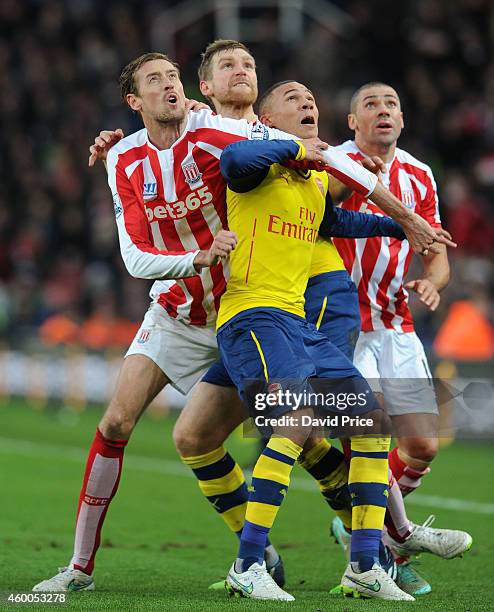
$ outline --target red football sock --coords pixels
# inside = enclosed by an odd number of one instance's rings
[[[71,562],[74,568],[83,571],[89,575],[93,573],[95,556],[100,544],[101,529],[110,503],[115,495],[118,488],[122,467],[124,450],[128,440],[110,440],[105,438],[97,428],[96,434],[91,446],[88,457],[77,511],[74,553]]]
[[[403,474],[407,464],[403,462],[400,458],[398,454],[398,448],[396,447],[389,452],[388,461],[389,459],[389,466],[393,474],[394,478],[398,481]]]

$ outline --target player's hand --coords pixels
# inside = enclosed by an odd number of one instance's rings
[[[88,162],[89,167],[92,167],[98,159],[104,161],[106,159],[109,149],[122,139],[124,136],[123,130],[119,128],[114,131],[107,130],[101,131],[99,135],[95,139],[94,144],[89,147],[90,156]]]
[[[210,106],[208,104],[192,99],[186,99],[186,112],[190,111],[197,112],[201,110],[206,109],[211,110]]]
[[[407,282],[404,286],[405,288],[415,292],[419,295],[420,301],[428,307],[432,311],[436,310],[440,302],[440,294],[432,282],[426,279],[418,279]]]
[[[228,257],[235,248],[238,242],[238,238],[236,234],[228,230],[221,230],[215,237],[209,251],[209,258],[210,262],[209,265],[216,265],[218,262],[220,257]]]
[[[327,164],[326,160],[323,155],[321,151],[328,149],[329,145],[318,138],[314,137],[315,138],[304,139],[300,139],[300,141],[303,145],[305,149],[305,155],[303,158],[304,160],[311,161],[319,162],[323,164]]]
[[[204,267],[210,267],[215,265],[219,262],[219,258],[228,257],[235,248],[238,242],[238,238],[235,233],[228,230],[220,230],[220,232],[216,235],[210,248],[208,251],[203,250],[198,253],[194,259],[194,265],[198,271]]]
[[[357,162],[372,173],[377,175],[380,181],[380,175],[387,172],[387,166],[381,158],[377,156],[372,156],[370,157],[366,157],[361,160],[357,160]]]
[[[416,253],[426,256],[430,253],[440,253],[441,249],[433,245],[436,242],[454,248],[458,245],[451,240],[451,235],[445,230],[441,228],[434,228],[424,219],[414,212],[406,220],[400,222],[412,249]]]

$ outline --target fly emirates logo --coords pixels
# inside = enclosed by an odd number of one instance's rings
[[[318,235],[318,228],[314,228],[314,222],[316,218],[316,212],[304,207],[299,207],[299,217],[297,221],[291,217],[289,221],[283,219],[280,215],[269,214],[267,231],[271,233],[294,239],[312,243],[316,242]]]

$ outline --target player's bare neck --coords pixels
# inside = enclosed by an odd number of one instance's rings
[[[187,120],[186,118],[180,121],[160,122],[153,121],[146,125],[147,121],[145,124],[148,134],[149,141],[157,148],[161,150],[169,148],[175,143],[185,130]]]
[[[359,140],[358,136],[354,139],[359,149],[366,155],[370,157],[376,156],[380,157],[385,163],[391,162],[394,158],[396,147],[396,140],[393,144],[388,145],[377,143],[373,143]]]
[[[221,104],[216,107],[216,113],[221,116],[226,118],[239,119],[244,119],[248,121],[255,121],[258,119],[256,114],[254,112],[252,105],[246,106],[231,105],[225,104]]]

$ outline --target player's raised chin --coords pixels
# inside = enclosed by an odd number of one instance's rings
[[[271,127],[275,127],[305,139],[318,137],[318,124],[319,112],[312,92],[303,84],[293,81],[288,81],[272,87],[270,92],[261,100],[259,112],[261,121]]]

